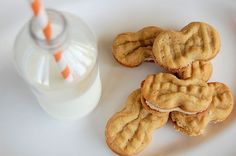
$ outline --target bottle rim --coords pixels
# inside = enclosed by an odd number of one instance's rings
[[[65,17],[61,12],[51,9],[46,9],[46,12],[50,21],[53,23],[53,17],[55,17],[55,16],[61,20],[61,23],[62,29],[58,34],[54,36],[48,41],[45,39],[36,34],[34,28],[37,23],[37,17],[33,16],[30,21],[29,24],[29,32],[31,36],[38,46],[39,46],[47,50],[51,51],[55,52],[54,51],[62,46],[66,40],[67,35],[67,29],[68,25],[67,21]]]

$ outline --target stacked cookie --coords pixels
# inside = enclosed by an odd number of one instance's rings
[[[199,22],[193,22],[184,27],[181,31],[177,32],[164,30],[157,27],[146,27],[135,33],[124,33],[117,36],[113,44],[113,55],[116,60],[123,65],[129,67],[134,67],[139,65],[145,61],[150,61],[165,68],[170,73],[159,73],[152,75],[148,75],[145,80],[141,83],[141,87],[130,94],[124,108],[110,119],[107,124],[105,133],[108,146],[116,153],[122,155],[133,155],[139,153],[150,143],[152,132],[166,124],[170,116],[175,129],[190,136],[197,136],[203,134],[207,126],[211,122],[220,122],[226,119],[233,109],[233,98],[229,89],[225,84],[217,82],[206,82],[210,79],[213,69],[212,65],[209,61],[215,57],[220,49],[220,39],[216,30],[211,26],[205,23]]]

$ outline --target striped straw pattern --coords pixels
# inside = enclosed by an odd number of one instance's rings
[[[46,40],[48,41],[51,39],[52,35],[52,31],[51,24],[47,16],[45,9],[42,4],[40,0],[30,0],[32,11],[33,9],[34,16],[35,16],[38,23],[40,27],[41,27]],[[62,76],[63,76],[64,79],[68,81],[73,81],[73,76],[72,76],[70,68],[64,56],[63,55],[62,51],[56,51],[58,52],[54,52],[54,58],[57,63]]]
[[[63,78],[69,81],[73,81],[73,78],[68,64],[66,64],[66,61],[64,56],[63,58],[63,53],[60,51],[54,53],[54,57],[58,65],[60,72],[61,70],[61,76],[62,74]]]

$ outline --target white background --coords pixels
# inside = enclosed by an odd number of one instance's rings
[[[103,84],[103,94],[99,105],[89,116],[74,122],[64,122],[56,120],[47,115],[40,107],[27,85],[19,76],[13,66],[11,55],[15,36],[22,26],[28,21],[31,16],[31,12],[26,0],[0,0],[0,115],[0,156],[93,156],[98,156],[114,155],[105,144],[104,133],[104,129],[106,122],[110,116],[120,109],[126,98],[131,91],[139,87],[140,82],[144,79],[146,75],[160,71],[161,69],[153,64],[146,63],[137,68],[131,69],[123,67],[115,62],[111,54],[111,43],[117,33],[128,31],[135,31],[145,26],[156,25],[164,28],[179,29],[192,21],[205,21],[216,27],[221,36],[222,44],[221,51],[213,61],[214,67],[214,71],[211,81],[220,81],[226,83],[231,89],[235,97],[236,95],[236,27],[236,2],[232,1],[195,1],[191,0],[181,1],[135,0],[93,0],[47,0],[43,1],[47,7],[70,12],[75,14],[82,18],[93,30],[96,34],[98,39],[100,62],[101,76]],[[234,110],[231,115],[224,123],[211,126],[208,130],[206,135],[194,138],[185,136],[175,131],[169,123],[161,129],[155,131],[152,143],[140,155],[154,156],[161,155],[228,155],[226,156],[236,155],[235,143],[236,137],[236,111]]]

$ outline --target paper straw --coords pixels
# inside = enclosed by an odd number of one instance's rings
[[[46,40],[49,41],[51,40],[52,34],[51,22],[50,22],[44,7],[41,2],[40,0],[30,0],[31,7],[33,11],[35,17],[39,25],[42,30]],[[70,68],[66,61],[64,56],[63,55],[62,51],[56,51],[53,56],[59,68],[61,74],[66,81],[73,81],[73,76],[72,76]]]

